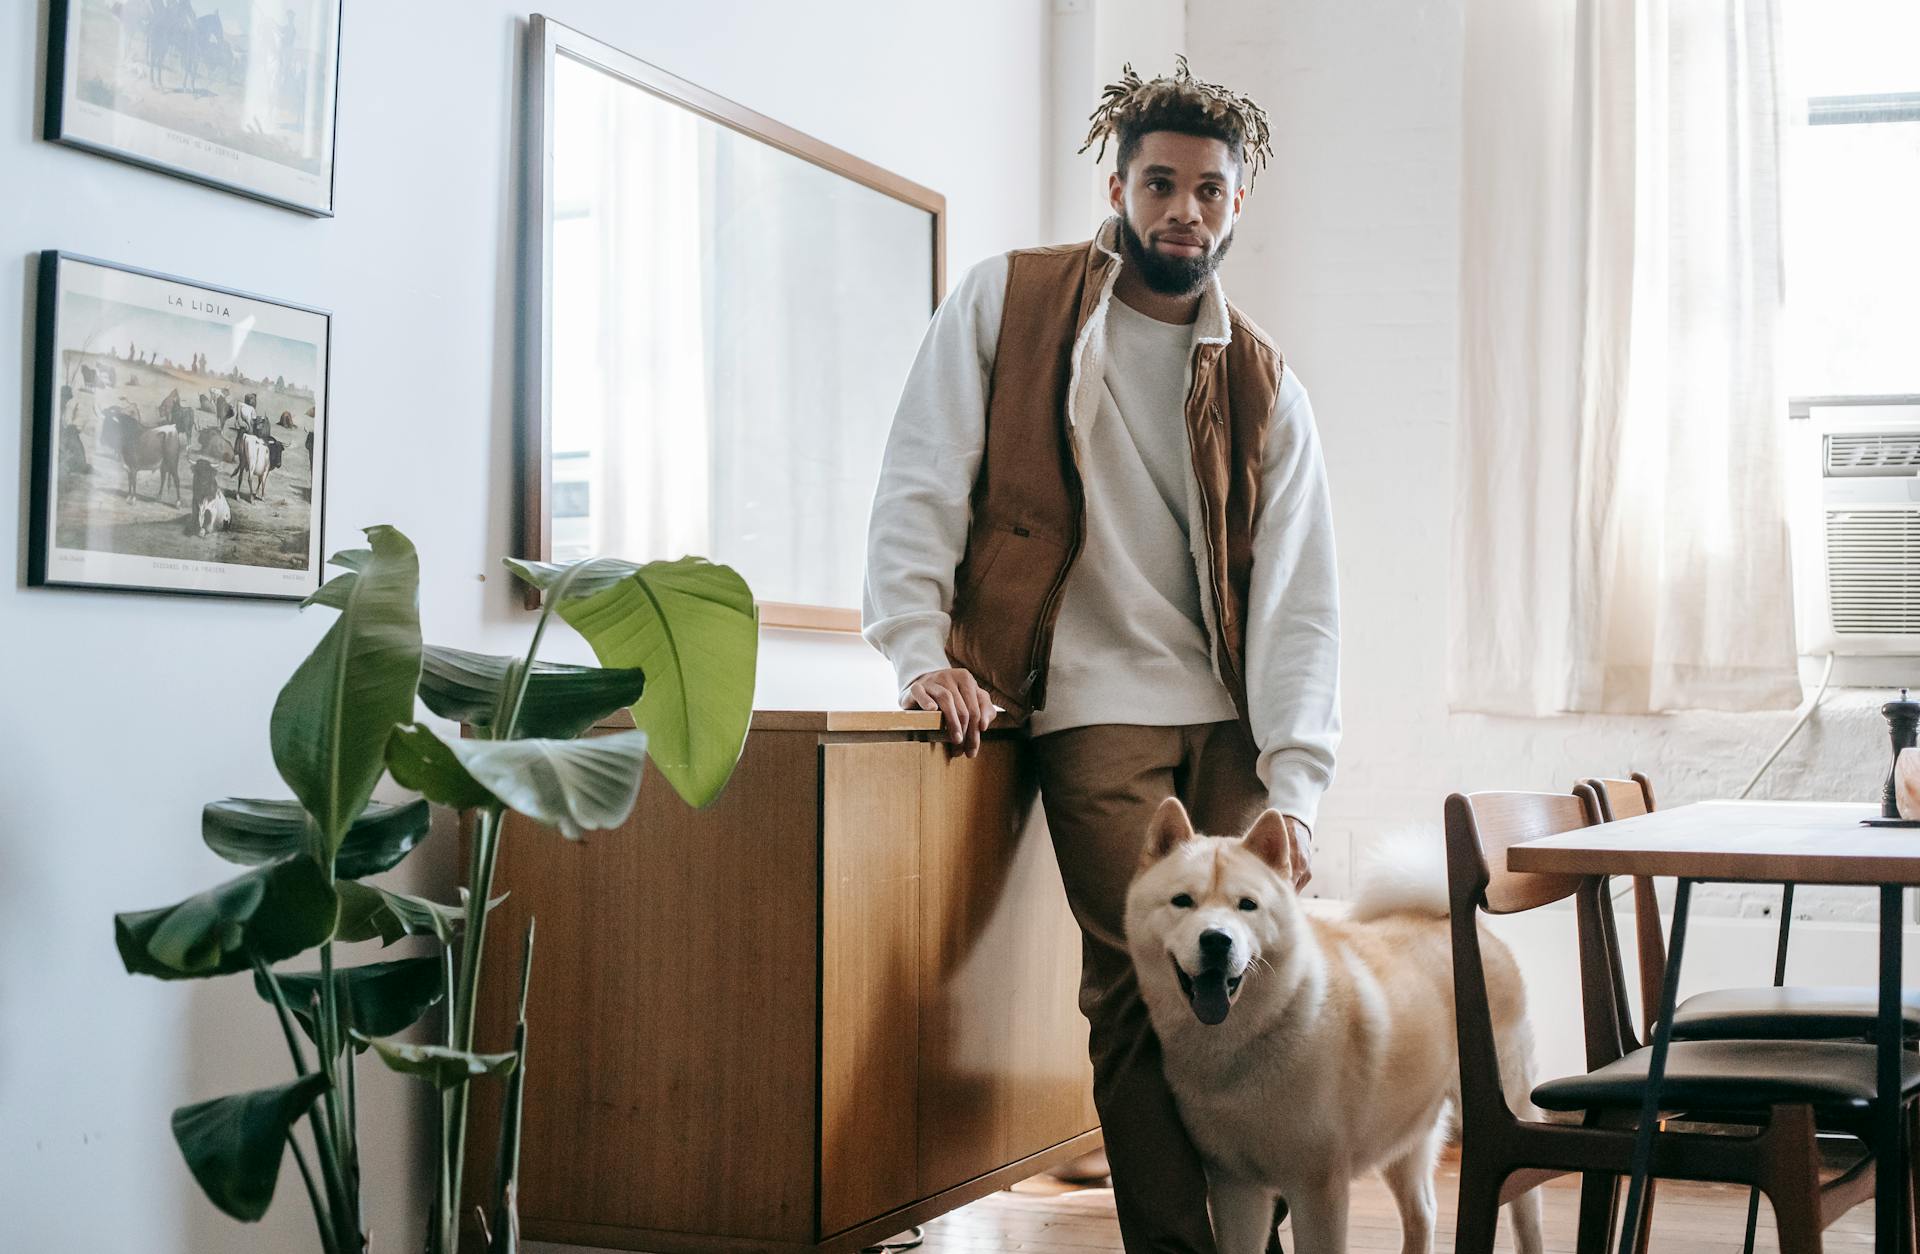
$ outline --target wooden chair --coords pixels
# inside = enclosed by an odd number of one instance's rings
[[[1870,1039],[1877,1014],[1877,989],[1869,986],[1784,987],[1784,968],[1791,923],[1792,884],[1783,888],[1773,987],[1729,988],[1698,993],[1678,1003],[1674,1013],[1674,1039]],[[1651,878],[1634,877],[1633,890],[1643,1032],[1648,1035],[1662,1001],[1666,953],[1662,912]],[[1584,784],[1597,794],[1603,821],[1616,821],[1650,813],[1655,809],[1654,792],[1647,775],[1636,772],[1628,779],[1589,779]],[[1903,1011],[1908,1039],[1920,1038],[1920,988],[1903,992]]]
[[[1625,997],[1619,949],[1609,924],[1611,908],[1601,879],[1509,872],[1504,857],[1509,845],[1602,822],[1598,794],[1583,785],[1575,794],[1491,793],[1449,796],[1445,809],[1461,1086],[1462,1157],[1456,1252],[1482,1254],[1492,1249],[1499,1205],[1556,1174],[1583,1173],[1578,1249],[1596,1254],[1609,1243],[1618,1178],[1630,1172],[1635,1122],[1642,1101],[1648,1049],[1622,1049],[1630,1029],[1619,1020]],[[1782,1252],[1819,1254],[1823,1229],[1874,1192],[1873,1160],[1868,1154],[1832,1182],[1821,1183],[1815,1119],[1866,1140],[1876,1088],[1874,1048],[1862,1043],[1816,1041],[1675,1041],[1667,1057],[1662,1104],[1689,1111],[1762,1109],[1765,1124],[1755,1132],[1660,1131],[1653,1140],[1652,1176],[1759,1186],[1773,1202]],[[1532,1105],[1583,1114],[1582,1124],[1551,1124],[1514,1111],[1503,1088],[1481,954],[1480,913],[1513,914],[1558,902],[1575,897],[1589,1072],[1536,1085]],[[1909,1101],[1920,1088],[1920,1062],[1908,1056],[1902,1088]]]

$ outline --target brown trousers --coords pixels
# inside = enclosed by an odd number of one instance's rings
[[[1095,725],[1033,737],[1043,803],[1069,903],[1083,934],[1083,969],[1078,1005],[1089,1021],[1095,1100],[1104,1131],[1123,1243],[1129,1254],[1213,1254],[1204,1171],[1163,1077],[1160,1047],[1138,988],[1123,932],[1126,893],[1139,863],[1149,819],[1165,798],[1177,795],[1190,810],[1196,830],[1213,835],[1243,833],[1266,803],[1255,768],[1258,753],[1244,723],[1231,721],[1182,727]]]

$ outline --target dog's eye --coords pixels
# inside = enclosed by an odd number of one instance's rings
[[[1242,898],[1238,903],[1238,908],[1243,911],[1254,911],[1258,909],[1258,904],[1252,898]]]
[[[1194,902],[1190,895],[1183,893],[1173,897],[1170,904],[1176,908],[1183,909],[1192,908]]]

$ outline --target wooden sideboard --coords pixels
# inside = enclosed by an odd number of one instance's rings
[[[939,738],[934,714],[758,712],[732,783],[710,808],[694,812],[651,772],[629,824],[576,845],[515,816],[503,839],[495,891],[509,894],[491,918],[478,1039],[483,1050],[509,1047],[517,989],[519,940],[529,915],[537,917],[519,1202],[526,1239],[653,1251],[855,1251],[1098,1145],[1084,1022],[1075,1007],[1080,952],[1020,736],[990,733],[977,759],[954,756]],[[500,1085],[477,1085],[468,1173],[491,1177]]]

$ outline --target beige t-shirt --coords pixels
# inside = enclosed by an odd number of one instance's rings
[[[1195,328],[1155,320],[1114,297],[1107,308],[1105,385],[1094,421],[1076,430],[1086,497],[1086,532],[1082,549],[1066,583],[1050,656],[1045,708],[1031,717],[1034,735],[1102,723],[1168,726],[1232,719],[1237,715],[1226,687],[1214,672],[1188,523],[1188,487],[1192,472],[1184,412]]]

